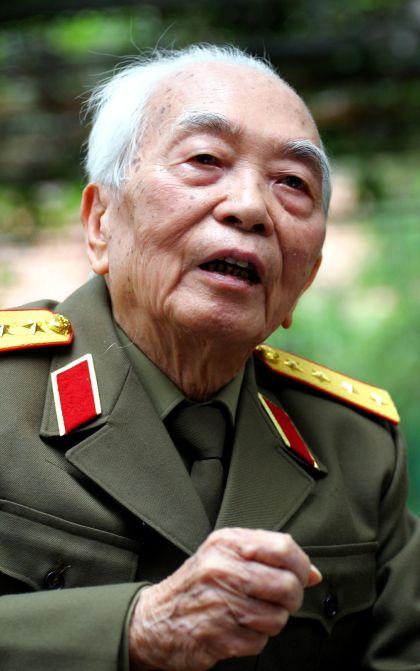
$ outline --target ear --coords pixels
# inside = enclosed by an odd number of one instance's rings
[[[80,215],[84,227],[86,244],[88,257],[92,268],[95,273],[101,275],[107,274],[109,270],[108,248],[109,236],[109,232],[107,216],[107,211],[110,201],[108,190],[101,185],[90,183],[84,189],[82,196]]]
[[[322,255],[320,255],[315,262],[312,269],[310,274],[299,296],[290,312],[286,316],[282,324],[283,329],[287,329],[291,327],[293,319],[293,313],[300,297],[312,284],[314,280],[318,273],[322,260]]]

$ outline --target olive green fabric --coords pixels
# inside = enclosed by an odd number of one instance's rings
[[[134,369],[151,399],[160,418],[164,420],[174,408],[185,400],[184,394],[164,374],[128,337],[120,327],[116,324],[116,331],[119,339]],[[236,376],[212,398],[212,401],[218,401],[226,408],[233,426],[235,422],[238,403],[244,372],[243,368]]]
[[[1,379],[0,464],[0,600],[0,667],[2,671],[41,670],[127,671],[126,627],[138,589],[171,574],[207,537],[210,526],[202,504],[163,423],[117,338],[103,281],[97,277],[60,305],[43,302],[71,319],[76,333],[72,346],[4,353],[0,358]],[[304,605],[280,635],[271,639],[260,657],[220,662],[217,671],[338,671],[420,671],[420,534],[418,522],[405,511],[406,481],[405,452],[395,427],[276,375],[259,362],[247,362],[237,409],[230,468],[216,528],[235,525],[288,532],[304,547],[325,577],[318,587],[306,591]],[[67,436],[59,437],[49,373],[89,352],[93,355],[103,414]],[[322,467],[317,473],[285,447],[257,398],[259,390],[288,412]],[[64,590],[47,589],[63,581]]]
[[[166,423],[171,437],[186,463],[193,484],[200,497],[210,522],[213,527],[216,521],[223,495],[225,484],[225,476],[223,460],[225,442],[232,436],[227,436],[227,420],[224,414],[223,407],[214,403],[189,403],[185,402],[175,408],[168,417]]]
[[[117,669],[124,654],[121,648],[121,635],[128,606],[141,585],[126,584],[122,585],[108,585],[106,589],[102,587],[88,587],[62,590],[54,593],[43,591],[29,599],[27,595],[17,594],[2,597],[0,622],[1,630],[0,657],[0,668],[4,671],[22,671],[26,669],[32,671],[73,671],[77,669],[89,671],[109,671]]]

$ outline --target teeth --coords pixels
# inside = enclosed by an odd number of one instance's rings
[[[231,257],[225,257],[223,260],[228,263],[234,265],[238,266],[242,268],[247,268],[251,266],[251,264],[246,261],[238,260],[235,259]]]
[[[214,272],[241,278],[251,284],[258,284],[260,281],[257,273],[254,264],[246,261],[237,260],[232,257],[221,257],[219,258],[201,265],[201,268],[210,272]]]

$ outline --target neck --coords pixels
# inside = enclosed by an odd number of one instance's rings
[[[216,393],[236,376],[252,352],[253,346],[247,347],[242,344],[227,342],[185,331],[179,332],[173,332],[155,325],[139,328],[134,328],[115,315],[118,323],[128,336],[165,374],[183,393],[189,399],[200,402],[207,400]]]

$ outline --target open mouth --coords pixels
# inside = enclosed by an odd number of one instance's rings
[[[253,285],[261,282],[256,268],[253,263],[241,260],[237,260],[231,257],[221,257],[202,264],[199,267],[207,272],[216,273],[224,275],[229,275],[248,282],[248,283]]]

